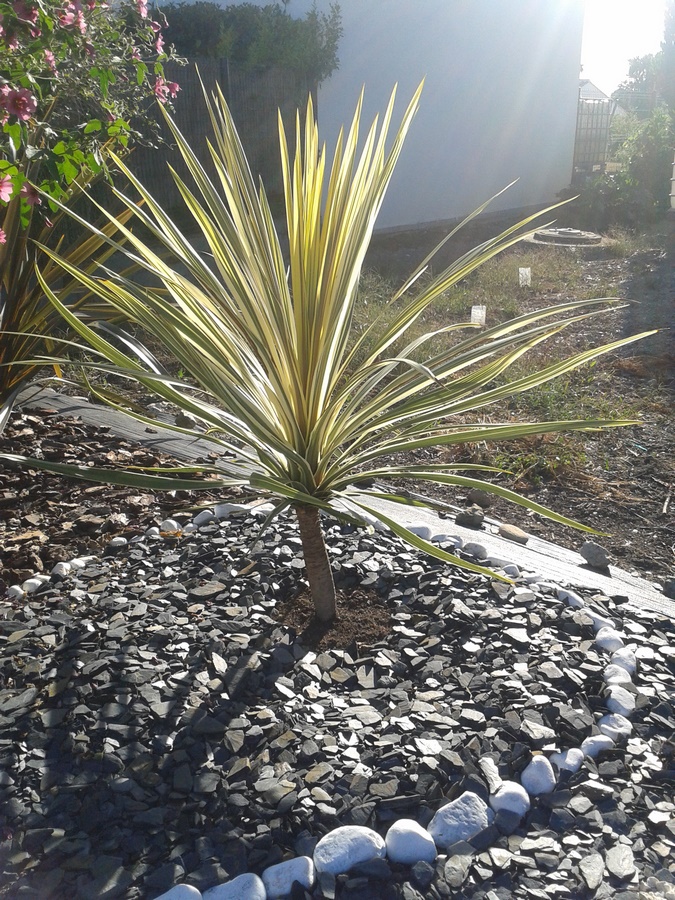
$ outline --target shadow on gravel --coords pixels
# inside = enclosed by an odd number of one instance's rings
[[[24,623],[5,621],[14,631],[13,682],[5,685],[0,706],[0,783],[9,795],[0,815],[0,896],[11,885],[11,895],[45,900],[155,897],[179,881],[204,889],[247,871],[252,862],[266,867],[282,859],[263,833],[258,848],[241,839],[238,818],[260,814],[250,802],[245,783],[264,764],[260,752],[284,730],[269,707],[276,679],[307,651],[287,645],[275,624],[262,623],[248,635],[223,632],[216,626],[181,637],[181,623],[200,614],[180,609],[146,617],[148,602],[110,595],[80,609],[35,595],[30,601],[38,618],[21,634]],[[232,646],[241,648],[232,666]]]

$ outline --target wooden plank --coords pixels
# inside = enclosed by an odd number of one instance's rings
[[[162,426],[160,421],[151,427],[111,408],[89,402],[87,398],[70,396],[49,389],[28,387],[20,396],[18,406],[35,410],[54,410],[65,416],[79,418],[84,422],[98,426],[107,426],[116,435],[180,459],[193,462],[208,460],[210,454],[217,454],[222,457],[221,448],[207,439],[198,439],[177,433]],[[164,421],[172,421],[167,416]]]

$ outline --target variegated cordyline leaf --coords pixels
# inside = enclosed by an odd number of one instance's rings
[[[198,475],[187,469],[145,475],[155,487],[183,485],[201,489],[237,482],[276,502],[270,517],[291,506],[328,512],[353,522],[360,511],[377,516],[413,545],[440,558],[461,562],[370,507],[369,494],[411,504],[393,485],[402,478],[462,487],[477,486],[570,526],[585,527],[500,487],[459,471],[485,472],[487,468],[398,464],[394,457],[427,447],[632,424],[624,420],[483,423],[478,412],[565,374],[652,332],[586,350],[509,380],[509,369],[530,351],[574,325],[617,306],[614,298],[561,303],[486,329],[453,324],[405,342],[410,329],[435,299],[486,261],[531,233],[540,217],[528,217],[464,255],[419,287],[432,252],[391,298],[384,316],[356,339],[352,329],[362,265],[390,179],[419,103],[420,86],[391,136],[395,90],[382,118],[360,134],[362,96],[349,129],[340,133],[331,158],[320,141],[311,98],[304,119],[297,115],[293,159],[281,119],[279,127],[288,252],[285,256],[264,189],[254,181],[228,107],[220,91],[205,99],[214,135],[210,147],[212,177],[166,112],[166,120],[190,176],[189,182],[170,170],[207,252],[201,251],[120,159],[115,161],[143,202],[112,189],[126,209],[126,220],[109,216],[105,230],[89,226],[94,239],[107,245],[106,261],[125,259],[145,276],[142,282],[112,268],[95,268],[45,248],[50,261],[112,313],[137,324],[167,348],[195,383],[186,384],[161,373],[138,341],[96,326],[63,303],[49,278],[40,279],[44,293],[94,356],[90,365],[142,383],[147,390],[185,410],[208,428],[199,435],[230,456]],[[447,336],[446,347],[424,359],[425,344]],[[139,484],[140,473],[125,473],[118,483]],[[101,398],[122,407],[123,400],[101,392]],[[110,473],[87,471],[86,477],[110,478]],[[386,486],[372,491],[373,478]],[[130,412],[148,422],[142,411]]]

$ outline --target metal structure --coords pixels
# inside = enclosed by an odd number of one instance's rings
[[[602,99],[585,99],[580,96],[578,102],[576,131],[573,162],[573,183],[578,183],[593,175],[603,174],[607,163],[610,134],[610,128],[617,103],[610,98]]]

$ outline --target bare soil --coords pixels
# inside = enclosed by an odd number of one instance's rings
[[[597,345],[656,328],[658,333],[599,360],[587,376],[572,381],[568,401],[570,414],[564,418],[587,417],[588,406],[596,406],[639,421],[639,425],[603,431],[536,437],[502,446],[463,446],[454,451],[429,451],[418,455],[419,462],[459,461],[494,464],[496,460],[515,473],[510,476],[498,476],[495,480],[535,501],[591,527],[602,534],[595,539],[610,551],[617,566],[661,583],[675,574],[675,238],[672,221],[670,237],[661,236],[652,248],[638,251],[623,259],[607,258],[602,250],[574,251],[581,256],[584,282],[616,289],[610,294],[631,301],[624,309],[592,319],[590,325],[567,332],[556,341],[555,354],[561,358],[584,345]],[[570,549],[578,549],[588,536],[494,497],[488,514]],[[388,235],[386,252],[396,258],[396,241],[404,243],[405,254],[419,258],[419,247],[410,247],[410,236]],[[426,493],[455,504],[465,499],[454,490],[425,487]],[[561,297],[532,297],[523,311],[568,298]],[[419,486],[406,484],[408,489],[420,491]]]

